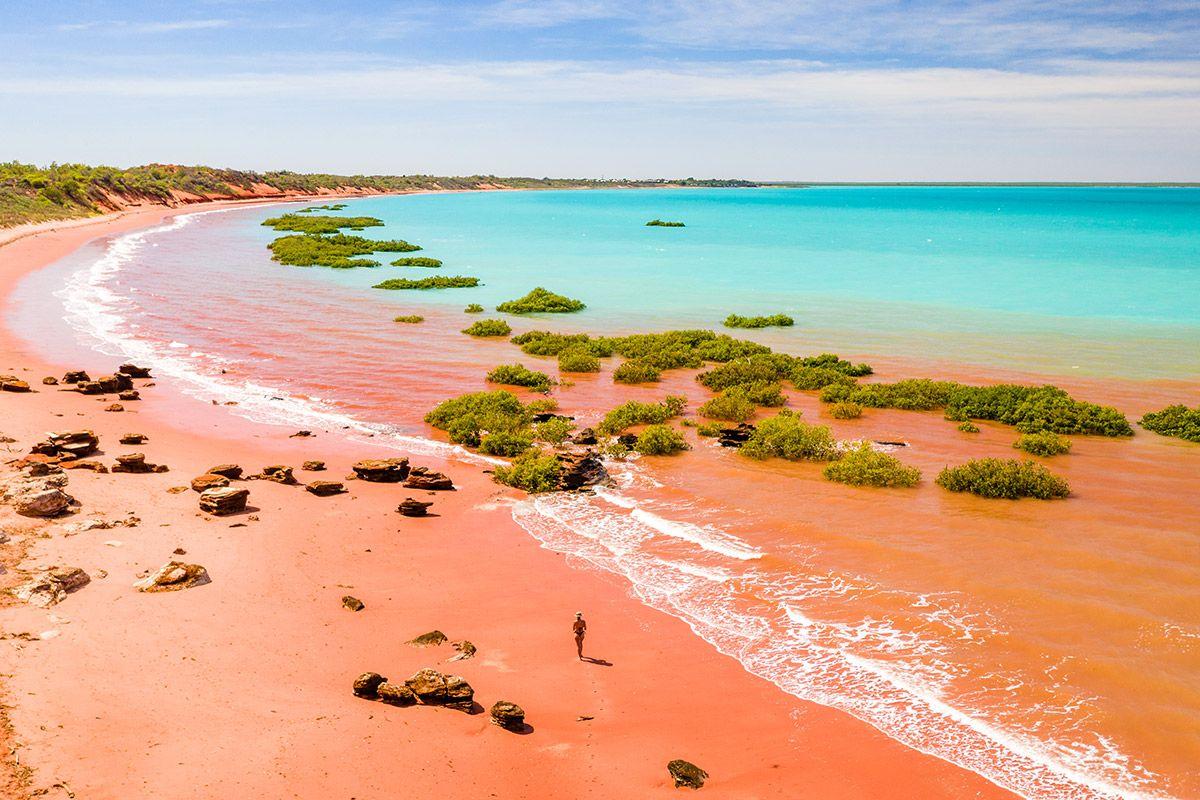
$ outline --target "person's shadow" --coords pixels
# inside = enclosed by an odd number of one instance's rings
[[[611,662],[603,659],[587,656],[582,656],[581,660],[585,662],[597,665],[610,667],[614,664]]]

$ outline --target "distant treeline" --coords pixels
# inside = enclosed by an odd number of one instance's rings
[[[738,180],[661,179],[653,180],[543,178],[490,176],[368,175],[305,174],[286,171],[256,172],[208,167],[153,164],[128,168],[74,164],[52,164],[43,168],[14,161],[0,164],[0,227],[24,223],[84,216],[115,210],[133,203],[159,203],[173,205],[198,199],[214,199],[247,196],[271,196],[284,193],[311,194],[339,191],[392,192],[437,189],[459,190],[496,188],[522,189],[679,186],[700,187],[754,187],[756,183]]]

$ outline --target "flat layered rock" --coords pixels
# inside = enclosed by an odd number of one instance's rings
[[[123,405],[119,403],[114,403],[104,409],[107,412],[122,412],[125,410]]]
[[[433,630],[408,641],[407,644],[417,647],[425,647],[438,646],[448,641],[448,637],[444,633],[439,630]]]
[[[83,382],[88,382],[92,379],[86,371],[79,370],[81,371],[70,371],[66,372],[62,380],[62,384],[77,384]]]
[[[239,466],[235,464],[222,464],[213,467],[208,470],[209,473],[223,476],[232,480],[236,480],[241,478],[244,470]]]
[[[224,488],[229,486],[229,480],[226,476],[209,473],[207,473],[193,478],[190,484],[191,489],[199,493],[215,488]]]
[[[418,501],[412,498],[407,498],[397,506],[397,512],[406,517],[422,517],[427,515],[428,509],[433,503],[425,501]]]
[[[509,701],[499,700],[489,710],[489,718],[492,723],[511,731],[522,731],[525,726],[525,712],[520,706]]]
[[[117,369],[117,373],[127,375],[132,378],[152,378],[149,368],[137,366],[131,363],[126,363],[121,365]]]
[[[127,402],[140,400],[140,394],[138,390],[134,389],[118,393],[118,399]]]
[[[18,495],[13,499],[13,506],[15,511],[22,516],[41,518],[55,517],[67,511],[75,500],[59,488],[53,487],[46,487],[25,492]]]
[[[591,451],[586,451],[581,453],[564,452],[555,454],[560,466],[558,481],[558,487],[563,490],[573,490],[606,482],[610,479],[607,471],[597,454]]]
[[[413,691],[403,684],[394,684],[385,681],[377,687],[376,693],[380,700],[386,704],[398,706],[410,706],[417,703],[418,699]]]
[[[408,477],[409,471],[408,458],[391,458],[389,459],[368,459],[359,461],[352,466],[352,469],[358,479],[371,482],[398,483],[403,481]]]
[[[52,432],[47,434],[47,439],[34,445],[31,452],[52,456],[59,456],[69,458],[78,458],[93,454],[98,450],[100,442],[99,438],[92,430],[82,429],[72,431]]]
[[[301,468],[307,471],[323,471],[327,468],[325,462],[320,460],[307,460],[309,461],[304,461]]]
[[[411,469],[407,479],[403,484],[405,488],[434,491],[454,490],[453,481],[443,473],[432,471],[424,467],[416,467]]]
[[[264,467],[260,476],[263,479],[287,485],[295,485],[297,482],[293,474],[293,468],[285,465],[273,465]]]
[[[22,393],[32,391],[29,383],[15,376],[9,375],[2,375],[0,378],[0,391]]]
[[[59,382],[58,379],[51,376],[47,376],[42,379],[43,385],[51,385],[49,386],[58,385]]]
[[[356,612],[361,611],[365,609],[365,604],[359,599],[350,595],[346,595],[342,597],[342,605],[347,609]]]
[[[344,493],[347,491],[342,483],[336,481],[318,480],[311,482],[305,486],[306,491],[318,496],[324,497]]]
[[[68,460],[60,462],[59,466],[63,469],[72,470],[89,470],[101,474],[109,473],[108,467],[101,463],[96,461],[86,460]]]
[[[731,427],[720,429],[718,436],[718,442],[722,447],[739,448],[749,440],[755,431],[755,426],[747,423],[739,423],[738,425]]]
[[[123,445],[139,445],[150,441],[146,435],[139,433],[126,433],[119,438],[119,443]]]
[[[33,605],[44,608],[55,605],[65,599],[67,595],[90,582],[90,577],[82,568],[53,566],[41,571],[25,583],[16,587],[13,592],[16,597]]]
[[[424,668],[405,680],[405,684],[416,696],[421,702],[431,705],[441,705],[447,697],[446,676],[438,671],[431,668]]]
[[[132,380],[130,376],[120,373],[112,375],[102,376],[94,380],[79,381],[74,384],[75,390],[81,393],[91,395],[116,393],[133,389]]]
[[[147,462],[145,454],[141,453],[131,453],[118,456],[111,471],[115,473],[139,473],[137,474],[167,472],[169,468],[165,465],[160,465]]]
[[[212,582],[206,570],[203,566],[171,560],[141,581],[133,584],[138,591],[151,593],[181,590],[207,584]]]
[[[200,510],[219,516],[241,512],[245,510],[250,490],[240,488],[224,487],[209,489],[201,493],[199,501]]]
[[[443,705],[458,710],[469,712],[474,711],[474,697],[473,688],[462,676],[452,675],[446,675],[446,695]]]

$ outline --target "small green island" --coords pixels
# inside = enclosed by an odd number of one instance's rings
[[[401,315],[393,318],[393,321],[397,323],[404,323],[415,324],[423,322],[425,318],[419,315]]]
[[[390,290],[423,290],[453,288],[466,288],[479,286],[479,279],[475,277],[463,276],[434,276],[418,279],[409,279],[399,278],[389,279],[376,284],[371,288]]]
[[[536,287],[523,297],[501,303],[496,308],[498,312],[517,314],[540,313],[570,313],[582,310],[587,306],[581,301],[554,293],[542,287]]]
[[[744,316],[732,313],[723,320],[723,326],[730,328],[755,329],[769,327],[789,327],[795,325],[792,317],[781,313],[767,316]]]
[[[354,258],[378,252],[410,252],[420,250],[419,246],[400,240],[373,240],[358,236],[339,234],[330,235],[294,234],[277,238],[268,245],[274,260],[283,264],[295,266],[324,266],[333,268],[378,267],[381,263],[373,259]]]
[[[648,227],[661,227],[680,228],[685,227],[685,223],[681,221],[668,221],[656,218],[644,224]]]
[[[402,267],[413,267],[440,268],[444,263],[439,259],[427,257],[402,257],[391,262],[391,266]]]
[[[366,228],[384,226],[384,221],[373,217],[356,217],[321,215],[311,216],[300,216],[296,214],[287,214],[267,219],[260,224],[266,227],[270,227],[277,231],[288,231],[318,235],[336,233],[344,228],[358,231]]]
[[[340,211],[346,208],[348,206],[343,203],[336,204],[312,206],[300,209],[295,213],[312,213],[320,210],[335,211]]]

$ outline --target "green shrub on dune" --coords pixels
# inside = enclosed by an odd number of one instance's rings
[[[600,371],[600,361],[596,356],[584,349],[567,349],[559,353],[558,358],[559,370],[563,372],[590,373]]]
[[[481,313],[485,310],[483,306],[479,304],[475,303],[471,303],[464,309],[464,313]]]
[[[340,216],[284,214],[278,217],[270,218],[262,222],[263,226],[270,227],[278,231],[291,231],[308,234],[333,234],[344,228],[359,230],[369,227],[384,226],[383,220],[372,217],[352,217]]]
[[[609,411],[597,427],[598,432],[605,435],[618,434],[638,424],[660,424],[680,415],[686,405],[686,398],[678,396],[669,396],[659,403],[648,403],[636,401],[629,401]]]
[[[643,455],[669,455],[690,449],[682,434],[674,428],[666,424],[651,424],[638,435],[634,450]]]
[[[568,313],[582,310],[586,307],[584,302],[553,293],[542,287],[536,287],[523,297],[516,300],[507,301],[500,304],[496,307],[497,311],[516,314],[537,313]]]
[[[1143,416],[1139,423],[1144,428],[1163,435],[1179,438],[1193,442],[1200,442],[1200,407],[1189,409],[1186,405],[1179,404],[1166,407],[1160,411],[1149,413]]]
[[[494,478],[497,482],[533,493],[547,492],[556,489],[560,468],[559,460],[552,454],[544,454],[538,451],[528,451],[516,458],[510,466],[497,466],[494,471]]]
[[[390,290],[422,290],[452,288],[466,288],[479,286],[479,279],[474,277],[460,276],[435,276],[418,279],[389,279],[373,286],[372,288]]]
[[[403,267],[415,267],[440,268],[444,263],[440,260],[435,258],[423,257],[403,257],[390,262],[392,266]]]
[[[1042,499],[1066,498],[1071,493],[1067,482],[1036,462],[986,458],[972,461],[956,467],[947,467],[937,476],[936,483],[949,491],[958,492],[969,492],[985,498],[1006,499],[1016,499],[1027,497]]]
[[[623,362],[614,370],[613,377],[614,382],[629,384],[636,384],[659,381],[661,374],[661,370],[653,365],[643,360],[636,359]]]
[[[829,461],[838,457],[837,443],[828,427],[809,425],[803,422],[799,414],[784,410],[777,415],[759,422],[747,442],[738,451],[748,457],[760,460],[775,457],[793,460]]]
[[[873,450],[869,443],[863,442],[857,447],[842,454],[840,458],[824,468],[823,475],[827,480],[857,486],[892,487],[912,487],[918,484],[922,475],[918,469],[904,465],[901,461],[890,454]]]
[[[769,327],[787,327],[795,325],[793,318],[784,314],[777,314],[766,316],[755,316],[749,317],[731,313],[723,322],[724,327],[732,328],[755,329]]]
[[[488,373],[486,378],[488,382],[525,387],[541,391],[547,391],[551,384],[551,380],[547,374],[529,369],[519,364],[502,365],[493,369]]]
[[[462,330],[462,333],[472,336],[479,337],[491,337],[508,336],[511,332],[511,328],[506,321],[497,319],[483,319],[475,322],[467,328]]]
[[[1028,453],[1041,456],[1051,456],[1065,454],[1071,450],[1072,442],[1064,437],[1047,430],[1037,432],[1022,435],[1014,442],[1013,447]]]

